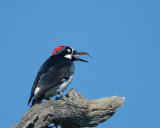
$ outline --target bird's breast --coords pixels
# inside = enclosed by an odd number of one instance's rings
[[[69,78],[65,79],[66,78],[62,79],[62,84],[57,85],[49,90],[45,93],[45,97],[43,98],[47,99],[56,95],[60,92],[64,92],[67,88],[68,86],[71,82],[73,78],[73,76],[72,74]]]

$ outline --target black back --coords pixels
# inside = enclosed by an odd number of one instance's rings
[[[46,91],[47,91],[57,85],[62,83],[62,79],[68,79],[74,72],[74,66],[71,60],[58,55],[54,55],[50,57],[43,63],[43,64],[40,69],[37,75],[33,85],[32,87],[31,94],[28,103],[28,105],[31,101],[33,97],[32,105],[35,105],[33,104],[37,103],[41,102],[44,97]],[[40,89],[36,95],[34,95],[34,92],[36,88],[37,87],[41,88]]]

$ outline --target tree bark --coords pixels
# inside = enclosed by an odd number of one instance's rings
[[[56,128],[58,124],[59,125],[63,128],[71,128],[90,127],[94,127],[110,118],[116,111],[117,109],[122,107],[125,99],[124,97],[119,97],[115,96],[102,98],[93,100],[88,100],[83,96],[73,89],[69,91],[69,92],[66,96],[74,102],[68,101],[70,100],[65,101],[60,99],[58,100],[49,100],[44,102],[40,104],[37,104],[30,108],[23,116],[20,123],[11,127],[12,128],[47,128],[51,127],[49,125],[53,123],[56,125],[51,128]]]

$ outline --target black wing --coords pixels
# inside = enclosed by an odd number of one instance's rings
[[[66,78],[64,79],[69,79],[70,76],[73,70],[70,70],[71,65],[72,67],[71,63],[66,66],[66,64],[59,67],[55,67],[51,69],[50,70],[50,71],[45,74],[43,74],[40,78],[38,85],[39,88],[40,86],[40,90],[35,94],[32,103],[33,106],[36,102],[37,103],[41,102],[44,97],[45,93],[49,90],[57,85],[61,84],[63,79]]]
[[[72,74],[74,70],[70,70],[71,65],[74,68],[73,64],[70,61],[66,63],[62,62],[64,63],[59,62],[61,63],[55,63],[59,66],[54,66],[50,67],[47,71],[43,69],[45,68],[45,62],[44,64],[40,70],[40,71],[37,75],[36,79],[32,88],[31,95],[28,103],[28,105],[33,97],[32,105],[34,105],[35,102],[40,102],[43,98],[45,94],[45,92],[52,88],[53,87],[57,85],[62,83],[62,79],[65,78],[69,78],[71,72]],[[40,87],[40,89],[36,95],[34,95],[34,90],[35,92],[36,87]],[[42,71],[43,70],[45,71]]]
[[[54,67],[53,63],[55,62],[53,62],[54,60],[53,56],[52,56],[48,58],[43,64],[39,70],[39,72],[38,72],[35,80],[31,90],[31,94],[28,102],[28,106],[31,101],[34,95],[34,92],[38,84],[41,77],[47,72],[48,72],[49,68],[49,67],[53,65]]]
[[[28,105],[29,105],[34,95],[34,92],[36,88],[41,75],[43,74],[39,72],[38,73],[35,80],[31,90],[31,94],[29,100],[28,101]]]

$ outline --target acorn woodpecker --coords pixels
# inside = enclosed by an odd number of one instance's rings
[[[38,72],[35,80],[31,90],[31,94],[29,99],[28,104],[29,105],[32,99],[32,106],[35,104],[39,103],[44,99],[50,100],[48,99],[58,94],[60,94],[61,96],[65,96],[61,93],[65,90],[72,80],[74,73],[74,66],[73,61],[78,61],[89,62],[78,57],[82,55],[88,55],[88,53],[84,52],[78,52],[73,49],[73,48],[66,46],[59,46],[53,51],[51,56],[45,61]]]

